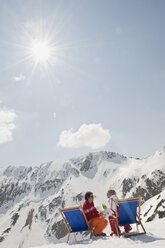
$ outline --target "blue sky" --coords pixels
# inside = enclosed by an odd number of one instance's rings
[[[165,87],[165,1],[161,0],[97,0],[43,1],[7,0],[0,3],[0,99],[0,165],[28,165],[37,166],[44,162],[58,159],[71,157],[77,154],[93,151],[107,150],[120,153],[129,156],[142,158],[150,155],[164,146],[165,128],[165,117],[164,113],[165,101],[164,93]]]

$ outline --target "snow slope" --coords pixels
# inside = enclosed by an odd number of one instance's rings
[[[130,248],[135,247],[139,248],[144,247],[149,248],[153,248],[157,247],[164,248],[165,244],[165,231],[164,233],[165,227],[165,219],[160,219],[149,223],[149,222],[145,224],[145,227],[147,231],[147,234],[134,237],[127,238],[121,237],[119,238],[115,237],[97,238],[93,240],[87,239],[75,241],[73,240],[68,244],[64,243],[58,244],[53,244],[38,246],[31,246],[31,248],[63,248],[67,247],[80,248],[86,247],[84,248],[98,248],[102,247],[107,248],[111,247],[126,248]]]
[[[58,208],[82,205],[84,201],[84,195],[86,191],[93,191],[95,196],[95,204],[98,209],[101,209],[101,203],[107,203],[106,193],[109,188],[115,189],[119,197],[127,197],[141,195],[146,207],[145,212],[144,221],[150,220],[154,221],[159,218],[164,221],[164,203],[165,197],[164,193],[165,183],[165,148],[164,148],[148,158],[142,159],[128,158],[117,153],[107,152],[90,153],[74,157],[70,159],[44,163],[39,168],[25,167],[16,167],[10,166],[6,168],[0,168],[0,247],[5,248],[15,247],[23,248],[51,243],[63,243],[66,239],[67,231],[60,215]],[[151,209],[151,203],[146,205],[146,201],[153,198],[155,203]],[[107,233],[111,232],[107,229]]]

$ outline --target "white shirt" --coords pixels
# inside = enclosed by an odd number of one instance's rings
[[[116,195],[112,195],[109,199],[108,201],[109,205],[109,208],[107,208],[108,212],[110,215],[115,214],[116,210],[116,206],[115,201],[119,199],[118,198]]]

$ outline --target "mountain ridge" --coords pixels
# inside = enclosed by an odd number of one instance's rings
[[[100,152],[90,153],[73,157],[69,159],[59,160],[41,164],[40,167],[27,167],[11,166],[0,168],[0,215],[2,224],[0,226],[0,239],[2,246],[12,238],[13,233],[21,233],[21,238],[16,242],[21,243],[26,243],[25,240],[30,239],[31,234],[37,232],[36,228],[41,230],[40,240],[47,243],[47,241],[56,243],[62,241],[66,235],[67,231],[59,213],[58,208],[73,206],[83,204],[85,192],[89,190],[94,192],[95,196],[95,204],[99,210],[102,202],[106,202],[106,193],[109,188],[114,188],[119,197],[128,197],[142,195],[142,203],[161,193],[165,187],[165,147],[163,149],[144,159],[128,158],[117,153],[104,151]]]

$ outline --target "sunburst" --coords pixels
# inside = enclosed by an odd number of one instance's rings
[[[66,50],[69,50],[75,47],[75,44],[69,44],[64,42],[61,30],[59,27],[53,27],[54,23],[50,23],[45,19],[41,19],[35,22],[30,22],[20,25],[20,35],[16,37],[17,41],[12,43],[17,49],[19,59],[13,64],[9,67],[24,63],[26,67],[30,71],[27,78],[29,83],[35,72],[41,72],[41,76],[46,75],[52,79],[57,71],[58,66],[62,66],[67,63],[67,68],[71,68],[71,64],[68,64]]]
[[[31,56],[37,64],[38,63],[45,63],[49,62],[50,59],[53,52],[50,45],[46,42],[41,40],[34,40],[31,45],[29,49],[31,54]]]
[[[38,66],[43,69],[43,68],[47,71],[51,68],[49,67],[55,66],[57,63],[59,56],[59,48],[57,45],[57,43],[54,43],[50,42],[50,39],[47,39],[43,37],[34,37],[36,38],[31,38],[31,39],[28,45],[26,46],[25,51],[25,57],[27,57],[29,61],[31,61],[33,68],[37,68]]]
[[[22,57],[16,64],[23,63],[28,63],[28,64],[31,68],[31,72],[29,75],[29,80],[38,68],[44,75],[48,75],[52,74],[53,70],[58,64],[59,61],[63,59],[62,50],[66,49],[67,46],[64,46],[59,40],[55,32],[50,32],[50,29],[46,26],[47,22],[43,26],[44,21],[43,20],[36,23],[31,23],[26,26],[26,25],[22,26],[22,39],[21,43],[17,43],[16,45],[21,49],[21,53]]]

